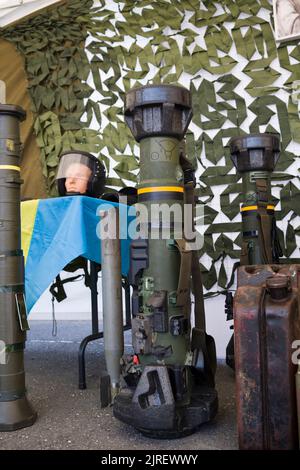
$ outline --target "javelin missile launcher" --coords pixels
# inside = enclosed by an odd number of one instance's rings
[[[232,138],[229,143],[232,162],[242,177],[242,204],[241,208],[242,222],[242,247],[240,261],[240,265],[256,265],[278,263],[282,253],[277,233],[276,222],[271,192],[271,175],[278,161],[280,152],[280,145],[279,138],[274,134],[251,134]],[[234,370],[234,339],[233,334],[226,349],[226,363]],[[233,319],[233,295],[229,291],[226,296],[225,309],[228,321]]]
[[[242,232],[243,240],[241,258],[241,264],[246,265],[275,263],[279,263],[279,258],[282,254],[277,235],[275,218],[271,192],[271,175],[278,161],[280,152],[279,139],[276,135],[268,134],[251,134],[249,135],[232,138],[230,142],[231,158],[237,170],[242,176],[243,192],[243,203],[241,208],[242,220]]]
[[[188,161],[180,152],[181,144],[192,116],[191,97],[190,92],[182,87],[167,85],[152,85],[130,90],[126,97],[125,119],[135,138],[140,144],[140,167],[137,210],[142,234],[139,239],[132,241],[131,254],[130,282],[133,288],[132,303],[132,340],[134,355],[124,359],[123,374],[126,384],[114,401],[113,409],[115,417],[135,427],[145,435],[160,438],[174,438],[192,433],[203,423],[211,420],[217,412],[217,395],[214,385],[216,362],[214,338],[206,334],[201,276],[197,251],[184,235],[186,226],[183,208],[189,206],[193,211],[194,195],[194,175]],[[195,301],[194,327],[191,332],[191,280]],[[171,218],[163,216],[163,209],[175,209]],[[152,217],[145,217],[145,212]]]

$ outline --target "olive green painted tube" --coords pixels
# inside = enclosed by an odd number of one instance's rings
[[[241,264],[265,264],[278,262],[280,254],[275,238],[276,236],[276,225],[271,190],[271,174],[275,167],[279,157],[279,138],[275,135],[264,133],[266,134],[251,134],[232,138],[229,144],[231,152],[231,158],[237,170],[242,176],[241,210],[242,220],[242,237],[243,241],[241,259]]]
[[[20,186],[22,182],[20,178],[20,159],[21,149],[19,123],[27,116],[21,107],[10,105],[0,105],[0,403],[0,431],[13,431],[33,424],[36,418],[36,414],[32,408],[26,397],[24,361],[24,353],[26,337],[26,332],[28,328],[24,296],[24,261],[21,246],[20,199]]]
[[[138,187],[138,199],[148,210],[148,214],[152,216],[150,228],[153,234],[148,239],[149,266],[143,271],[141,292],[143,296],[143,314],[145,318],[153,314],[152,309],[147,307],[148,298],[156,291],[163,291],[168,292],[168,325],[172,323],[172,318],[183,318],[187,328],[182,334],[174,335],[167,327],[165,332],[158,332],[153,335],[153,348],[164,350],[170,349],[173,353],[164,357],[164,362],[169,365],[184,365],[189,347],[190,329],[190,310],[188,306],[177,306],[175,295],[172,303],[172,293],[176,293],[178,287],[180,263],[181,257],[175,242],[176,232],[170,223],[172,220],[180,232],[178,238],[182,238],[183,222],[183,173],[179,163],[179,147],[180,141],[176,138],[164,136],[144,138],[140,143],[141,152],[140,163],[140,179]],[[159,359],[151,354],[140,354],[139,358],[142,365],[157,363]],[[170,210],[170,220],[162,210],[174,208],[174,212]],[[160,235],[169,228],[169,238],[166,239]],[[157,237],[152,236],[157,232]]]

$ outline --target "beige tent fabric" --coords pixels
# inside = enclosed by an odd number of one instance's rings
[[[24,68],[22,56],[18,52],[12,43],[0,38],[0,79],[6,83],[6,103],[11,104],[18,105],[27,111],[27,118],[21,125],[21,140],[24,146],[24,149],[21,162],[21,176],[25,183],[21,187],[21,195],[22,199],[30,199],[43,198],[47,197],[46,191],[45,180],[42,174],[42,169],[39,149],[37,145],[33,129],[33,115],[30,109],[31,105],[30,97],[27,88],[28,85]]]

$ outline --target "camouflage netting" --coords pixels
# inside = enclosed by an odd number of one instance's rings
[[[231,136],[251,132],[277,132],[281,134],[282,153],[273,179],[275,202],[279,200],[277,215],[281,229],[281,240],[286,257],[295,256],[296,235],[300,230],[296,216],[300,215],[300,199],[298,187],[298,159],[296,153],[300,147],[300,124],[297,92],[300,78],[300,48],[298,41],[276,44],[272,24],[272,2],[268,0],[225,0],[221,1],[177,0],[102,1],[93,9],[91,0],[71,1],[66,5],[2,32],[2,37],[12,41],[24,56],[35,117],[35,130],[50,194],[54,194],[53,182],[60,151],[72,147],[91,151],[104,160],[110,175],[109,185],[118,186],[136,183],[139,150],[123,120],[123,94],[133,86],[154,83],[182,84],[190,88],[193,98],[194,118],[187,137],[188,157],[199,162],[198,194],[205,205],[205,241],[202,252],[207,267],[202,266],[205,287],[209,289],[217,282],[223,289],[228,281],[228,260],[239,258],[241,240],[239,234],[241,228],[239,210],[241,183],[232,166],[227,143]],[[87,37],[86,48],[82,47]]]

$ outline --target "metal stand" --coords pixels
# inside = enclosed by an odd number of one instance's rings
[[[91,294],[91,302],[92,324],[92,334],[88,336],[83,339],[80,345],[78,354],[79,376],[79,389],[86,389],[85,357],[85,351],[88,344],[92,341],[103,338],[103,331],[99,332],[98,311],[98,298],[97,283],[98,279],[97,268],[97,263],[91,261],[90,264],[91,288],[90,286]],[[125,314],[126,322],[124,326],[124,331],[131,329],[130,286],[128,282],[127,278],[124,278],[122,284],[125,291]]]

